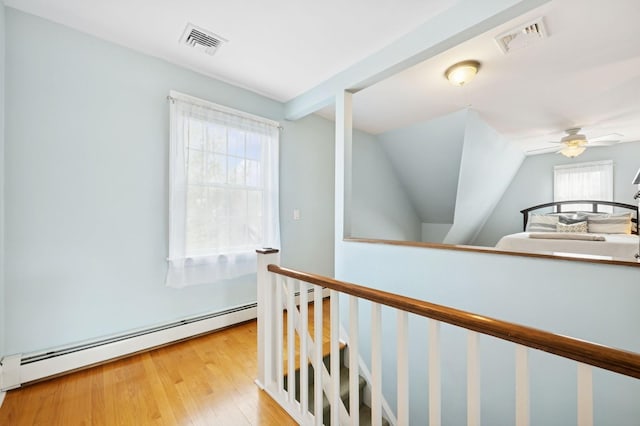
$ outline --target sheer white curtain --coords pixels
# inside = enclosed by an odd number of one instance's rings
[[[557,166],[554,167],[554,201],[581,200],[592,200],[613,201],[613,161],[600,161]],[[575,204],[570,206],[572,210],[586,210],[592,206]]]
[[[169,262],[166,284],[173,287],[210,283],[257,272],[255,249],[263,247],[279,247],[278,174],[279,131],[278,123],[207,102],[187,95],[170,91],[170,161]]]

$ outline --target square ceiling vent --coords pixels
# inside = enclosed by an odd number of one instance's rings
[[[495,39],[500,48],[505,54],[515,50],[523,49],[532,45],[547,37],[547,33],[542,16],[535,20],[524,25],[510,30],[497,36]]]
[[[180,43],[183,43],[190,47],[199,49],[210,55],[214,55],[220,46],[224,43],[228,41],[212,32],[196,26],[188,22],[180,39]]]

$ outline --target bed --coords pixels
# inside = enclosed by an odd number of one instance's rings
[[[501,238],[495,248],[501,250],[523,252],[541,252],[582,257],[627,259],[637,259],[640,251],[640,243],[638,235],[638,206],[616,202],[587,200],[573,200],[541,204],[522,210],[523,218],[523,232],[507,235]]]

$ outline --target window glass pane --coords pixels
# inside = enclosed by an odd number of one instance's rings
[[[262,153],[260,140],[260,136],[254,133],[252,134],[247,134],[246,139],[246,158],[254,160],[260,160]]]
[[[227,132],[225,127],[212,124],[209,126],[208,139],[208,150],[223,154],[227,154]]]
[[[188,137],[187,139],[189,148],[200,149],[204,149],[204,129],[203,122],[199,120],[194,119],[190,119],[188,122]]]
[[[229,128],[228,131],[228,155],[239,157],[244,157],[245,153],[245,133],[241,131],[234,129]]]
[[[206,154],[205,177],[205,181],[209,183],[226,183],[227,171],[227,167],[226,156],[209,152]]]
[[[261,186],[261,177],[260,162],[252,160],[246,160],[246,185],[249,187],[257,187]]]
[[[229,197],[228,190],[223,188],[214,188],[209,188],[207,194],[208,198],[207,200],[209,204],[212,222],[221,217],[229,217],[228,203]],[[215,226],[215,223],[212,225]]]
[[[188,182],[193,183],[199,183],[204,181],[204,155],[203,151],[192,149],[187,150],[188,174]]]
[[[208,242],[208,228],[210,223],[207,219],[207,215],[208,205],[206,188],[201,186],[189,186],[187,190],[187,203],[186,214],[187,228],[186,237],[186,248],[188,253],[194,253],[207,248]]]
[[[219,185],[226,185],[225,181],[228,174],[229,183],[242,186],[245,182],[245,173],[250,186],[257,187],[261,180],[259,161],[248,161],[238,158],[190,149],[189,183],[187,198],[187,222],[186,251],[193,256],[209,253],[220,253],[229,248],[240,249],[250,248],[260,244],[263,237],[263,190],[233,189],[229,187],[207,186],[212,184]],[[227,174],[227,164],[231,166]],[[204,173],[200,172],[204,167]]]
[[[245,162],[243,159],[234,157],[228,157],[228,183],[238,185],[245,185]]]

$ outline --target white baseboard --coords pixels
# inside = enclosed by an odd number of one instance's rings
[[[24,384],[95,365],[151,349],[213,331],[256,318],[257,314],[257,308],[254,304],[244,308],[238,309],[231,312],[200,320],[192,319],[184,323],[174,323],[166,328],[146,333],[137,332],[131,337],[124,336],[120,339],[109,339],[108,343],[101,344],[94,342],[83,347],[76,347],[71,351],[67,348],[62,348],[59,355],[49,356],[44,357],[32,356],[26,354],[7,356],[2,359],[3,372],[0,383],[0,392],[19,387]]]
[[[28,383],[41,380],[88,367],[141,352],[247,321],[257,318],[257,308],[255,303],[249,305],[241,306],[222,312],[184,320],[146,330],[141,330],[129,335],[117,336],[104,340],[71,347],[62,347],[57,350],[49,350],[43,354],[17,354],[6,356],[0,360],[0,392],[16,388]],[[324,288],[323,293],[324,298],[329,295],[329,291]]]

